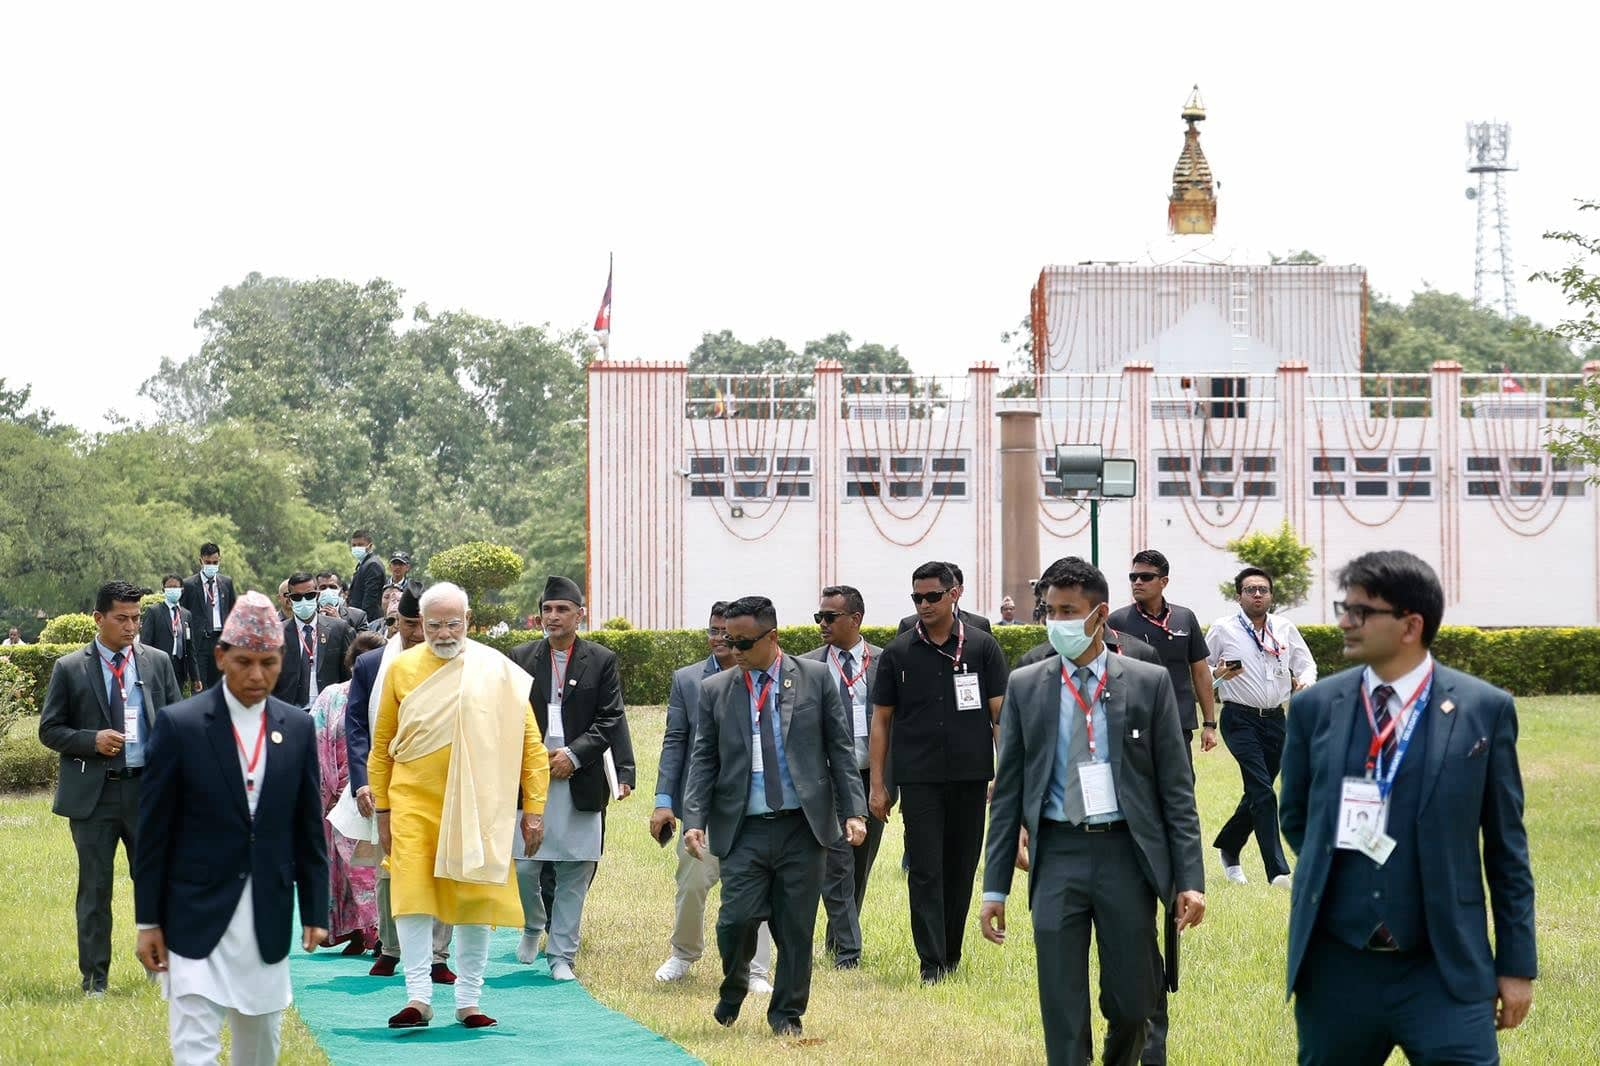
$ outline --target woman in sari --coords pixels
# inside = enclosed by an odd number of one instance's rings
[[[358,955],[374,945],[377,939],[376,868],[354,865],[351,860],[358,843],[345,837],[324,820],[324,829],[327,837],[330,878],[330,910],[327,945],[347,944],[344,955]],[[350,682],[346,681],[323,689],[311,707],[317,738],[325,815],[335,806],[349,783],[345,737],[345,712]],[[365,630],[357,635],[346,655],[347,672],[361,653],[383,646],[382,636]]]

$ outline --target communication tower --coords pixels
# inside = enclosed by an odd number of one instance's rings
[[[1509,221],[1504,175],[1517,169],[1509,160],[1509,124],[1497,122],[1468,122],[1467,127],[1468,173],[1477,176],[1477,184],[1466,189],[1467,199],[1476,201],[1476,236],[1474,302],[1481,306],[1485,304],[1485,281],[1497,271],[1500,276],[1502,291],[1499,306],[1506,318],[1514,317],[1516,310]],[[1489,232],[1493,228],[1495,247],[1489,247]]]

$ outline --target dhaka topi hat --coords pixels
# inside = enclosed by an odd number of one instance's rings
[[[258,591],[250,590],[238,599],[229,615],[221,636],[221,643],[247,651],[266,652],[280,649],[284,645],[283,624],[276,610],[266,596]]]
[[[553,600],[567,600],[580,607],[584,606],[584,599],[582,591],[577,584],[567,578],[559,576],[549,576],[539,601],[541,607],[547,602]]]

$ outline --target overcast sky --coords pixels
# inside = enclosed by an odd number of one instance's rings
[[[1402,298],[1423,285],[1471,294],[1474,209],[1466,197],[1464,122],[1495,117],[1513,123],[1510,205],[1519,278],[1560,258],[1539,234],[1550,227],[1600,226],[1573,210],[1576,197],[1600,198],[1594,47],[1600,22],[1594,3],[1450,4],[876,4],[845,4],[528,4],[12,5],[0,19],[0,306],[5,310],[0,373],[71,422],[98,427],[106,410],[144,414],[133,393],[164,356],[185,357],[199,345],[192,321],[218,289],[254,271],[300,278],[393,279],[414,303],[566,328],[593,322],[611,250],[617,254],[613,356],[682,360],[706,330],[779,337],[796,347],[835,330],[899,347],[921,373],[961,373],[971,361],[1006,357],[998,335],[1023,317],[1031,282],[1043,264],[1138,257],[1165,232],[1166,195],[1183,136],[1178,111],[1196,81],[1210,111],[1201,142],[1221,183],[1219,236],[1260,254],[1305,248],[1367,268],[1373,289]],[[1562,308],[1548,288],[1520,284],[1521,309],[1547,322]]]

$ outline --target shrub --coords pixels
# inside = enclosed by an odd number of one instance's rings
[[[611,631],[628,631],[635,628],[627,618],[620,616],[616,616],[606,620],[601,624],[600,629]]]
[[[14,646],[3,649],[5,659],[23,672],[30,687],[32,706],[36,710],[42,704],[54,663],[62,656],[78,649],[79,645],[65,645],[33,644],[35,645]]]
[[[33,693],[33,684],[31,676],[11,660],[9,656],[0,656],[0,722],[11,716],[34,713],[37,706]]]
[[[1311,547],[1301,542],[1286,518],[1277,529],[1272,531],[1255,531],[1227,542],[1226,547],[1243,565],[1254,566],[1266,571],[1272,578],[1274,604],[1280,608],[1291,608],[1304,603],[1312,584],[1311,561],[1316,555]],[[1219,591],[1224,599],[1231,602],[1238,598],[1232,578],[1219,584]]]
[[[0,792],[36,790],[53,786],[59,767],[59,754],[45,747],[37,734],[37,718],[19,715],[9,719],[0,714]]]
[[[495,602],[494,593],[519,579],[524,569],[523,559],[510,547],[476,540],[436,553],[429,561],[428,571],[436,580],[454,583],[466,591],[471,602],[473,631],[481,632],[503,621],[508,621],[516,615],[512,608]]]
[[[145,594],[139,601],[139,605],[141,617],[146,610],[152,607],[165,604],[165,599],[164,592],[160,591],[156,591]]]
[[[82,613],[69,613],[52,618],[41,631],[39,644],[56,644],[81,645],[86,644],[96,636],[97,628],[91,615]]]

